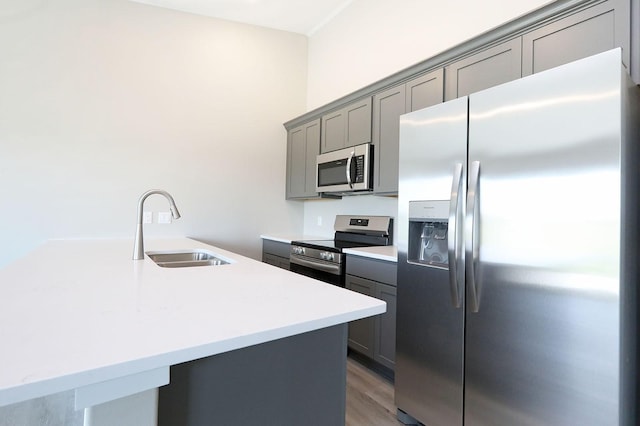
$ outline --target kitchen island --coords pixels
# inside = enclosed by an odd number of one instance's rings
[[[332,408],[334,418],[344,412],[344,382],[346,343],[346,322],[385,312],[384,302],[276,268],[236,254],[189,239],[150,240],[145,243],[147,251],[190,249],[207,249],[230,264],[182,268],[162,268],[147,257],[139,261],[131,261],[132,241],[124,240],[51,240],[24,257],[0,270],[0,336],[3,346],[0,356],[0,407],[26,400],[74,389],[76,409],[85,409],[85,423],[99,425],[116,418],[120,424],[140,424],[138,414],[155,412],[156,388],[169,383],[169,368],[191,368],[193,360],[222,360],[221,368],[229,372],[234,366],[234,357],[241,359],[242,371],[253,361],[263,359],[264,353],[275,360],[279,351],[289,351],[280,358],[309,356],[308,373],[317,377],[304,377],[309,398],[318,398],[312,385],[319,383],[319,392],[338,391],[342,404]],[[272,379],[279,393],[290,384],[292,394],[299,393],[300,384],[280,366],[259,385],[264,392]],[[257,377],[241,377],[239,372],[220,377],[210,394],[216,396],[228,385],[250,387]],[[236,406],[257,415],[274,412],[274,406],[266,410],[259,401],[248,398]],[[144,407],[111,404],[129,400]],[[319,349],[326,347],[328,361],[320,362],[325,357]],[[153,424],[157,419],[147,416],[145,424]],[[150,398],[134,399],[151,391]]]

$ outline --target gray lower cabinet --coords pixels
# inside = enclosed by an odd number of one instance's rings
[[[370,96],[349,104],[345,107],[322,116],[321,121],[321,140],[320,149],[322,153],[336,150],[342,148],[371,142],[372,126],[372,99]]]
[[[443,102],[443,70],[439,69],[376,94],[373,98],[373,126],[372,143],[374,147],[374,177],[373,192],[377,194],[393,195],[398,192],[399,117],[403,114]]]
[[[623,50],[623,61],[628,68],[630,59],[629,38],[629,1],[609,0],[563,18],[523,35],[523,75],[529,75],[621,46]]]
[[[306,199],[319,197],[316,191],[316,179],[315,175],[316,157],[319,153],[320,137],[320,118],[294,128],[288,132],[287,147],[287,156],[286,199]]]
[[[262,262],[284,269],[289,270],[290,266],[289,256],[290,252],[290,244],[271,240],[263,239]]]
[[[349,323],[348,344],[349,348],[392,370],[395,368],[396,312],[396,277],[397,267],[396,263],[357,256],[347,255],[347,263],[346,288],[354,291],[384,300],[387,304],[387,310],[384,314],[355,321]]]
[[[396,303],[397,295],[395,286],[377,283],[376,288],[375,297],[384,301],[387,303],[387,312],[379,317],[375,328],[374,355],[374,360],[392,369],[395,367],[395,350],[396,346],[395,342],[396,330]]]
[[[489,48],[455,62],[445,67],[445,100],[450,100],[510,81],[517,79],[522,76],[521,51],[521,38],[519,37]]]
[[[349,348],[357,351],[362,354],[367,356],[372,359],[374,358],[375,326],[375,317],[370,317],[359,320],[349,322],[348,343]],[[347,274],[345,283],[347,289],[373,297],[375,297],[376,289],[376,282]]]

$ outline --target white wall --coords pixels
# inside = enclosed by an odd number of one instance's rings
[[[418,0],[355,0],[331,21],[310,37],[309,44],[307,99],[307,109],[312,110],[437,54],[514,18],[547,4],[549,0],[489,0],[485,1],[465,0],[453,2]],[[305,234],[332,233],[325,228],[327,223],[333,224],[333,218],[337,212],[349,211],[354,214],[382,214],[396,217],[398,204],[394,200],[371,196],[359,196],[339,201],[305,201],[304,220]],[[317,225],[318,217],[322,218],[322,226]]]
[[[260,232],[301,232],[303,204],[284,201],[286,136],[282,123],[306,111],[307,40],[304,36],[192,15],[121,0],[5,0],[0,3],[0,229],[0,267],[48,238],[91,237],[133,237],[137,199],[145,190],[158,187],[168,190],[174,197],[183,217],[170,225],[145,225],[147,235],[182,235],[194,237],[258,259],[261,249]],[[146,202],[152,211],[168,211],[166,201],[156,194]]]
[[[551,2],[547,0],[488,0],[484,1],[468,0],[449,2],[422,0],[355,0],[326,25],[309,38],[309,54],[308,97],[307,106],[309,110],[323,105],[450,48],[499,25]]]

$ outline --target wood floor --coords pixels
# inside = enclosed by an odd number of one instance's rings
[[[346,417],[346,426],[403,426],[396,418],[396,408],[394,404],[394,388],[392,383],[362,365],[348,356],[347,362]]]

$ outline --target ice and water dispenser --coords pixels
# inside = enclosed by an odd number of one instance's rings
[[[448,230],[449,212],[450,200],[444,201],[413,201],[409,203],[409,215],[408,262],[420,265],[438,267],[448,269],[449,265],[448,258],[448,242],[447,238]]]

